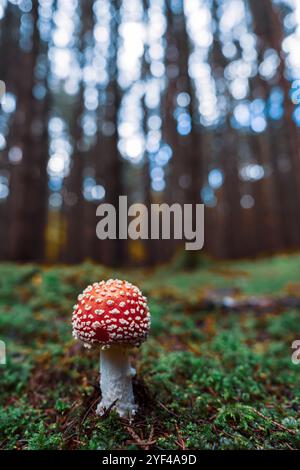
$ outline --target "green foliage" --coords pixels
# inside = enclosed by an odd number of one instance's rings
[[[57,432],[51,433],[52,428],[55,432],[55,425],[50,427],[50,434],[43,422],[40,422],[37,428],[34,432],[27,430],[24,436],[27,441],[27,450],[43,450],[60,449],[62,438],[61,433]]]
[[[243,449],[300,448],[300,394],[299,367],[291,362],[291,342],[300,338],[299,311],[294,309],[262,312],[221,310],[203,311],[201,302],[207,291],[213,289],[239,289],[240,295],[283,295],[288,285],[299,282],[299,254],[251,262],[217,262],[200,257],[198,267],[188,270],[184,259],[150,273],[132,269],[129,273],[113,272],[90,263],[75,267],[54,267],[46,269],[37,266],[0,265],[0,338],[6,342],[8,361],[7,366],[0,366],[0,449],[134,449],[143,448],[174,449]],[[152,330],[148,340],[133,356],[138,375],[134,385],[140,411],[134,425],[119,419],[113,411],[104,420],[96,416],[95,409],[98,398],[98,351],[84,351],[71,337],[71,312],[78,293],[90,282],[109,277],[125,277],[140,286],[148,296],[152,318]]]
[[[4,409],[5,408],[0,408],[0,442],[2,447],[9,449],[19,448],[24,445],[23,439],[25,435],[30,435],[37,430],[40,412],[31,408],[22,398],[16,403],[12,404]]]

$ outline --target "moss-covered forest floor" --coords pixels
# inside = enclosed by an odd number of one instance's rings
[[[155,270],[112,271],[89,263],[76,267],[47,266],[0,264],[0,339],[7,343],[7,366],[0,365],[0,449],[241,449],[300,448],[300,365],[291,363],[292,342],[300,338],[300,253],[253,261],[219,262],[203,259],[198,267],[191,271],[184,270],[179,261]],[[78,295],[89,283],[111,277],[125,277],[139,286],[148,297],[153,320],[149,340],[131,355],[138,372],[133,386],[139,406],[139,414],[133,423],[120,419],[112,412],[102,419],[94,414],[99,397],[98,382],[98,352],[86,350],[72,339],[70,322],[73,305]]]

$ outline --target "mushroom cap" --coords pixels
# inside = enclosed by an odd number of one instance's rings
[[[73,336],[77,339],[83,342],[86,347],[99,346],[105,349],[115,345],[130,346],[138,346],[146,340],[150,327],[150,313],[147,304],[147,298],[143,296],[140,290],[135,286],[124,280],[111,280],[98,282],[88,286],[78,297],[78,302],[73,308],[72,327],[73,325]]]

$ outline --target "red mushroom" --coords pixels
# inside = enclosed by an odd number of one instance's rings
[[[74,306],[72,322],[73,328],[73,336],[84,343],[85,347],[101,347],[100,360],[100,385],[103,398],[97,408],[97,414],[102,415],[106,409],[113,405],[121,417],[131,417],[136,413],[137,407],[134,401],[132,386],[132,378],[135,374],[135,370],[130,367],[129,358],[129,349],[136,346],[140,346],[146,339],[150,326],[150,314],[147,304],[147,300],[138,288],[126,281],[111,280],[105,281],[88,286],[78,298],[78,304]]]

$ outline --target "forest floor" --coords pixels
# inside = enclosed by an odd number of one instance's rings
[[[300,338],[300,253],[253,261],[217,262],[204,258],[194,271],[183,270],[179,260],[156,270],[113,271],[88,263],[75,267],[1,264],[0,269],[0,339],[7,343],[7,366],[0,365],[0,449],[271,449],[300,449],[300,366],[292,363],[292,342]],[[152,318],[152,328],[148,341],[131,355],[138,373],[133,384],[140,411],[133,423],[119,419],[113,411],[101,419],[94,414],[99,399],[98,352],[85,350],[71,335],[71,312],[77,296],[89,283],[110,277],[125,277],[139,286],[148,297]]]

